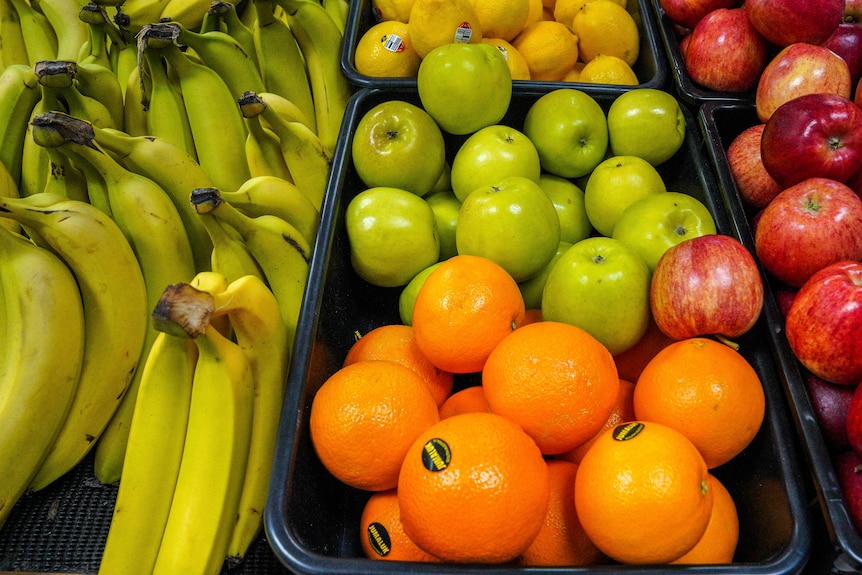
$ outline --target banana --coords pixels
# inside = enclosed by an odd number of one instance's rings
[[[228,287],[230,282],[227,277],[220,273],[213,271],[198,272],[189,284],[191,286],[197,290],[211,294],[223,292]],[[229,317],[226,315],[215,316],[211,315],[209,321],[222,335],[230,339],[234,336],[230,323]]]
[[[274,110],[285,120],[299,122],[307,126],[314,132],[315,126],[313,119],[309,120],[296,104],[277,94],[272,92],[262,92],[257,94],[263,102]],[[261,118],[262,122],[264,126],[271,129],[270,125],[265,118]]]
[[[319,211],[300,191],[294,184],[275,176],[260,176],[250,178],[235,192],[224,191],[220,192],[223,199],[252,217],[270,214],[280,217],[295,227],[312,246],[315,241],[319,218]]]
[[[210,178],[197,162],[174,145],[160,138],[149,136],[130,136],[122,131],[94,128],[95,140],[97,144],[111,153],[125,167],[156,182],[171,198],[182,220],[191,244],[196,270],[200,272],[210,269],[210,254],[213,248],[212,243],[189,199],[192,190],[197,187],[207,187],[212,185]]]
[[[43,191],[50,194],[64,195],[68,198],[86,202],[90,202],[87,186],[87,182],[80,171],[67,156],[63,155],[54,148],[48,146],[46,150],[49,162],[49,171]]]
[[[124,115],[124,96],[118,77],[111,68],[101,63],[98,56],[90,55],[77,62],[77,69],[74,79],[74,85],[80,94],[101,103],[109,113],[112,125],[118,129],[123,129]]]
[[[44,191],[50,169],[50,161],[46,150],[41,146],[37,145],[32,136],[32,119],[49,111],[66,111],[65,105],[60,101],[61,88],[45,85],[40,85],[41,98],[33,108],[27,126],[21,154],[19,190],[22,196],[29,196]],[[52,77],[52,82],[57,82],[60,75]],[[42,68],[37,66],[37,70],[41,72]],[[40,84],[44,81],[40,76]],[[71,76],[67,77],[71,84]]]
[[[328,154],[332,155],[338,138],[347,104],[352,94],[352,90],[340,66],[341,48],[343,37],[337,25],[319,2],[315,0],[275,0],[285,11],[287,20],[305,58],[313,97],[317,128],[316,132],[320,138]]]
[[[83,3],[78,0],[39,0],[39,7],[55,34],[57,41],[57,46],[53,59],[75,61],[83,44],[88,41],[88,27],[79,17]]]
[[[151,22],[162,21],[172,21],[180,23],[186,28],[191,30],[195,30],[199,29],[212,0],[168,0],[157,20]]]
[[[72,402],[78,384],[84,353],[84,315],[81,296],[74,277],[61,259],[51,252],[12,232],[0,228],[0,282],[4,313],[1,343],[4,348],[0,370],[0,451],[0,528],[4,524],[14,504],[26,490],[62,426]]]
[[[211,260],[211,266],[212,270],[224,276],[230,281],[246,275],[253,275],[261,279],[265,279],[263,272],[255,259],[251,254],[243,239],[229,226],[212,217],[202,214],[199,218],[208,233],[212,243]]]
[[[4,163],[0,162],[0,197],[10,197],[15,198],[19,197],[18,187]],[[0,227],[17,233],[21,231],[21,226],[16,222],[8,218],[0,218]]]
[[[70,470],[89,452],[116,409],[137,365],[147,325],[146,291],[141,269],[130,245],[116,223],[97,208],[87,203],[42,193],[21,199],[0,198],[0,216],[13,218],[22,224],[38,245],[49,247],[64,260],[74,274],[80,289],[84,308],[85,337],[83,363],[77,391],[64,424],[30,486],[34,490],[42,489]]]
[[[10,0],[0,0],[0,38],[2,38],[2,65],[3,69],[11,65],[31,65],[27,53],[25,40],[18,16]]]
[[[231,95],[230,90],[218,74],[206,66],[192,61],[173,43],[158,50],[165,56],[169,67],[177,75],[195,143],[197,158],[216,186],[228,189],[237,189],[250,175],[244,151],[246,130],[235,99]],[[142,31],[141,42],[147,42],[152,26]]]
[[[212,20],[218,20],[220,24],[220,28],[234,38],[250,57],[260,73],[260,65],[255,44],[252,30],[242,22],[237,13],[236,7],[232,4],[223,0],[214,0],[207,11],[207,15]]]
[[[18,14],[18,18],[26,48],[30,66],[34,66],[39,61],[56,59],[58,40],[55,32],[45,15],[33,8],[28,0],[9,0]]]
[[[253,218],[245,215],[221,198],[220,190],[213,188],[198,188],[193,190],[191,200],[199,214],[213,216],[237,231],[242,238],[263,272],[267,283],[278,301],[282,319],[287,327],[289,349],[293,347],[300,308],[304,295],[311,252],[311,246],[297,229],[277,216],[265,215]]]
[[[121,129],[123,123],[117,124],[114,110],[109,109],[105,100],[108,96],[99,96],[95,97],[83,94],[79,89],[79,85],[73,81],[70,86],[59,89],[59,96],[64,105],[65,110],[68,114],[97,126]],[[69,63],[74,65],[75,71],[73,79],[77,77],[78,66],[73,63]]]
[[[273,10],[275,6],[273,0],[252,0],[249,7],[254,7],[256,16],[251,27],[261,71],[267,92],[275,93],[295,104],[302,112],[313,132],[318,133],[316,107],[309,75],[313,73],[308,67],[305,56],[301,50],[292,30],[284,21],[274,17]]]
[[[146,103],[148,134],[167,141],[181,149],[190,156],[196,159],[194,141],[188,116],[180,94],[168,77],[166,65],[157,50],[145,50],[143,54],[147,65],[141,70],[150,76],[151,90]]]
[[[41,88],[32,67],[28,65],[19,64],[7,66],[0,75],[0,160],[8,170],[16,186],[20,186],[24,143],[29,127],[29,121],[36,106],[42,96]]]
[[[109,51],[109,40],[113,42],[118,40],[122,41],[119,32],[109,20],[105,8],[94,3],[90,2],[83,5],[78,13],[78,17],[87,27],[87,41],[81,48],[77,59],[78,63],[91,56],[99,64],[107,68],[113,68]]]
[[[291,182],[293,179],[282,152],[280,138],[269,128],[264,126],[259,115],[243,116],[248,134],[245,145],[245,152],[251,177],[268,176],[276,176]]]
[[[343,36],[345,31],[349,8],[349,3],[345,0],[322,0],[322,4],[324,8],[331,17],[338,27]]]
[[[198,349],[184,450],[164,534],[152,573],[156,575],[217,575],[223,566],[241,495],[252,432],[253,404],[253,384],[251,367],[242,349],[205,321],[186,318],[186,314],[200,313],[205,316],[208,309],[194,310],[185,305],[172,306],[163,299],[154,315],[160,314],[161,321],[157,325],[173,322],[174,326],[159,329],[176,329],[176,325],[182,325],[187,333],[193,336]],[[179,289],[183,286],[173,286],[168,289]]]
[[[169,4],[169,0],[126,0],[118,4],[117,11],[114,20],[118,27],[127,31],[133,34],[137,34],[144,26],[151,23],[158,22],[165,7]]]

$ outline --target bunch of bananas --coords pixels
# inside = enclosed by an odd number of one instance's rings
[[[43,489],[73,469],[94,449],[94,475],[104,483],[121,482],[103,561],[104,573],[217,573],[227,557],[241,558],[260,532],[287,370],[332,157],[351,90],[339,67],[347,0],[138,0],[83,2],[79,0],[0,0],[0,421],[0,528],[24,491]],[[192,326],[176,310],[200,310]]]

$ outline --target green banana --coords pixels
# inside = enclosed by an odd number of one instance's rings
[[[207,13],[212,19],[218,19],[221,25],[220,29],[226,32],[236,40],[243,49],[251,58],[259,72],[261,70],[252,30],[244,24],[237,13],[236,6],[223,0],[216,0],[211,3]]]
[[[13,179],[9,171],[4,164],[0,161],[0,197],[9,197],[16,198],[20,196],[17,185]],[[21,231],[20,225],[13,220],[6,218],[0,218],[0,227],[16,233]]]
[[[29,128],[29,121],[35,108],[43,94],[32,66],[18,64],[7,66],[0,75],[0,160],[9,172],[16,185],[20,187],[24,144]]]
[[[66,107],[60,99],[61,88],[49,85],[58,83],[62,75],[58,74],[51,77],[50,82],[44,80],[44,76],[39,75],[41,98],[32,110],[23,143],[21,155],[19,190],[22,196],[30,196],[44,191],[50,169],[50,161],[46,150],[41,146],[37,145],[32,136],[32,119],[50,111],[66,111]],[[39,73],[45,69],[38,65],[36,69]],[[39,62],[42,64],[52,61]],[[70,75],[67,80],[72,81]]]
[[[213,271],[222,274],[230,281],[234,280],[246,275],[252,275],[264,279],[264,274],[256,260],[251,254],[243,239],[229,226],[212,217],[202,213],[199,218],[208,233],[212,243],[211,260],[211,267]]]
[[[306,60],[310,86],[313,94],[317,128],[316,132],[320,138],[328,155],[333,153],[340,131],[343,118],[352,90],[340,66],[341,48],[343,37],[338,27],[319,1],[313,0],[275,0],[285,11],[289,25]]]
[[[148,134],[155,137],[166,140],[181,149],[190,156],[196,159],[195,145],[188,116],[180,93],[169,80],[165,63],[157,50],[145,50],[143,54],[147,65],[142,70],[150,76],[151,90],[146,103]]]
[[[260,115],[244,116],[244,119],[248,133],[245,146],[245,151],[251,177],[265,176],[266,175],[279,177],[292,182],[293,179],[282,152],[280,139],[270,128],[263,126]]]
[[[56,59],[58,44],[58,40],[55,32],[45,15],[35,9],[28,0],[10,0],[17,14],[26,48],[30,66],[34,66],[39,61]]]
[[[212,243],[197,214],[189,201],[190,191],[196,187],[207,187],[212,185],[210,178],[197,162],[174,145],[160,138],[149,136],[130,136],[123,131],[94,128],[95,140],[98,145],[111,153],[125,167],[156,182],[171,198],[182,220],[191,244],[196,270],[199,272],[210,269],[210,254],[212,250]]]
[[[87,203],[42,193],[25,198],[0,198],[0,217],[9,217],[19,221],[38,245],[48,247],[61,257],[75,275],[83,301],[85,329],[84,356],[78,388],[63,427],[31,483],[31,489],[40,490],[71,470],[91,449],[116,409],[137,365],[146,330],[147,318],[146,290],[140,266],[129,243],[116,223],[97,208]]]
[[[49,165],[49,171],[43,192],[51,194],[63,195],[68,198],[86,202],[90,202],[87,186],[87,182],[80,171],[67,156],[63,155],[54,148],[50,147],[44,149],[48,155]]]
[[[78,17],[83,5],[79,0],[39,0],[38,5],[55,34],[57,42],[55,53],[52,59],[73,61],[77,60],[81,46],[88,41],[88,26]]]
[[[0,0],[0,38],[2,38],[2,63],[3,69],[11,65],[31,65],[27,55],[26,44],[18,16],[17,12],[14,8],[10,0]]]
[[[106,68],[113,68],[109,51],[109,41],[122,41],[119,32],[109,20],[105,8],[94,3],[90,2],[83,5],[78,13],[78,17],[87,27],[87,41],[82,46],[76,61],[80,62],[91,56],[99,64]]]
[[[74,79],[74,85],[80,94],[101,103],[109,113],[112,125],[118,129],[123,129],[124,115],[124,98],[122,89],[117,76],[112,69],[100,63],[98,56],[90,55],[77,62],[77,69]]]
[[[212,0],[168,0],[161,13],[159,18],[151,22],[164,21],[172,21],[180,23],[186,28],[191,30],[195,30],[199,29]]]
[[[0,373],[0,456],[0,528],[4,523],[15,503],[26,490],[61,428],[74,398],[82,367],[84,348],[84,315],[81,297],[75,278],[61,259],[51,252],[12,232],[0,228],[0,280],[3,314],[0,335],[3,351]]]
[[[251,27],[262,74],[267,92],[275,93],[292,102],[301,110],[311,130],[318,134],[319,127],[317,123],[316,106],[313,89],[308,76],[314,73],[308,68],[308,64],[293,31],[283,20],[276,18],[273,12],[275,5],[273,0],[252,0],[251,4],[254,8],[257,15]]]
[[[167,523],[152,575],[217,575],[223,566],[241,495],[252,431],[253,405],[253,382],[249,361],[240,347],[222,335],[212,324],[183,317],[199,311],[205,315],[207,310],[188,310],[189,306],[164,305],[162,301],[153,316],[159,314],[162,320],[156,324],[174,323],[161,329],[170,330],[180,325],[192,336],[198,348],[184,449]]]
[[[126,0],[118,4],[117,13],[114,17],[114,21],[119,28],[126,30],[132,34],[137,34],[145,25],[159,21],[163,10],[169,4],[169,0]]]
[[[131,136],[144,136],[148,134],[148,125],[147,112],[144,104],[150,93],[148,76],[141,76],[140,69],[136,66],[129,71],[124,96],[124,109],[123,130]]]
[[[223,199],[252,217],[264,215],[275,215],[290,223],[300,232],[310,245],[314,245],[319,219],[319,211],[301,192],[294,184],[275,176],[259,176],[250,178],[235,192],[224,191],[220,192]]]
[[[349,3],[345,0],[322,0],[322,4],[324,8],[331,17],[338,27],[343,36],[345,31],[349,8]]]

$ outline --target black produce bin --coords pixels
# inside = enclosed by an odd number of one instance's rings
[[[633,68],[637,77],[641,83],[636,86],[625,86],[605,84],[593,84],[515,80],[514,85],[515,91],[545,90],[563,87],[589,88],[591,92],[614,94],[637,87],[644,88],[664,88],[669,79],[668,66],[658,33],[658,26],[653,12],[649,6],[649,0],[628,0],[628,8],[634,17],[638,27],[640,40],[639,57]],[[354,60],[356,47],[364,32],[378,22],[372,13],[372,0],[351,0],[349,9],[342,47],[341,66],[344,74],[353,85],[364,88],[403,89],[416,89],[416,78],[391,78],[373,77],[361,74],[355,69]]]
[[[788,343],[784,329],[784,320],[776,301],[768,290],[764,316],[769,327],[770,343],[781,382],[792,407],[791,411],[805,451],[819,501],[828,526],[834,554],[833,569],[837,572],[862,572],[862,538],[851,523],[836,473],[804,381],[804,369],[796,359]],[[703,105],[698,114],[710,157],[714,164],[721,194],[735,221],[748,222],[755,212],[741,200],[728,164],[726,150],[734,138],[745,129],[760,122],[753,104],[738,104],[723,102],[710,102]],[[753,233],[748,225],[742,225],[740,230],[746,243],[753,252]],[[767,282],[776,282],[766,274]]]
[[[351,268],[344,219],[345,205],[364,188],[351,164],[349,152],[354,128],[366,110],[385,100],[402,99],[418,104],[416,93],[364,88],[353,96],[347,112],[322,213],[321,227],[311,264],[310,275],[296,340],[310,345],[297,345],[291,367],[266,515],[267,537],[277,557],[294,572],[333,575],[351,573],[432,573],[461,574],[485,572],[528,573],[623,573],[773,574],[802,572],[812,548],[810,515],[795,434],[762,321],[740,341],[741,351],[757,370],[765,388],[767,411],[760,433],[741,455],[713,471],[734,496],[740,515],[740,540],[733,564],[718,566],[630,566],[610,565],[587,568],[556,568],[391,562],[365,559],[360,547],[359,516],[369,493],[345,486],[326,471],[315,454],[309,436],[309,417],[312,398],[325,380],[340,367],[357,331],[364,333],[380,325],[399,322],[398,305],[399,288],[377,288],[361,280]],[[669,189],[694,195],[709,207],[721,232],[734,235],[736,228],[717,189],[695,118],[686,111],[688,133],[683,148],[659,169]],[[503,123],[520,129],[528,107],[544,92],[516,93]],[[606,111],[616,96],[596,93],[595,97]],[[460,140],[447,135],[447,148],[451,160]],[[463,384],[467,376],[456,376],[456,389]]]
[[[688,73],[679,46],[679,42],[674,23],[668,18],[662,9],[659,0],[649,0],[661,40],[669,62],[669,66],[674,88],[680,98],[687,104],[695,108],[707,101],[721,101],[739,103],[755,102],[755,90],[740,93],[722,92],[708,89],[694,82]]]

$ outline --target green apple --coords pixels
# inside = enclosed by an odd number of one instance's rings
[[[422,59],[417,75],[417,90],[423,107],[435,120],[444,131],[456,135],[470,134],[486,126],[499,123],[507,112],[512,94],[512,82],[509,68],[504,56],[495,47],[488,44],[455,42],[443,45],[433,49]]]
[[[360,192],[348,203],[345,213],[345,223],[350,249],[351,263],[357,274],[370,284],[382,287],[398,287],[407,284],[419,271],[438,261],[440,246],[435,217],[431,208],[423,198],[403,189],[388,187],[373,187]]]
[[[546,172],[566,178],[576,178],[590,173],[605,156],[608,145],[608,128],[605,113],[596,100],[584,91],[568,88],[562,88],[548,92],[537,99],[527,111],[523,131],[537,148],[542,167]]]
[[[616,223],[612,237],[619,240],[643,257],[651,271],[655,269],[657,262],[667,249],[682,242],[695,237],[717,233],[714,219],[708,208],[699,199],[684,193],[668,191],[669,192],[644,197],[626,208]]]
[[[439,260],[445,260],[457,253],[455,237],[461,203],[451,190],[434,192],[424,198],[431,208],[435,216],[440,240],[440,251]]]
[[[440,176],[431,191],[431,193],[443,191],[451,191],[451,165],[449,161],[446,161],[442,170]]]
[[[541,172],[539,157],[536,148],[526,135],[512,127],[500,124],[495,124],[480,129],[473,133],[463,142],[456,152],[451,165],[451,189],[461,202],[475,189],[491,184],[505,176],[522,176],[538,182]]]
[[[412,325],[412,314],[415,301],[419,291],[425,280],[443,261],[438,261],[417,273],[403,288],[399,296],[399,315],[402,323],[406,325]]]
[[[563,322],[578,326],[593,335],[615,355],[633,347],[646,332],[651,317],[649,303],[650,273],[646,264],[640,256],[618,240],[606,237],[591,237],[574,244],[560,256],[550,272],[544,288],[542,300],[542,313],[545,320]]]
[[[637,156],[613,156],[604,160],[593,170],[584,189],[586,213],[593,227],[601,234],[608,237],[612,236],[615,224],[625,209],[636,201],[647,196],[666,192],[666,186],[660,174],[652,164]]]
[[[556,209],[560,220],[561,240],[573,244],[590,236],[593,230],[592,225],[586,213],[584,191],[570,180],[544,172],[540,177],[539,183],[551,199]]]
[[[670,159],[682,146],[686,133],[685,116],[677,99],[668,92],[652,88],[636,88],[620,95],[611,105],[607,113],[610,147],[615,155],[632,155],[640,157],[654,165],[658,165]]]
[[[560,234],[559,219],[553,204],[548,196],[536,182],[523,176],[510,176],[501,179],[497,183],[479,188],[471,193],[462,203],[456,230],[456,242],[458,253],[483,256],[499,264],[519,283],[539,273],[553,257],[559,244]]]
[[[444,139],[440,128],[429,114],[419,107],[401,100],[389,100],[377,104],[365,113],[357,124],[352,143],[352,161],[357,174],[367,187],[395,187],[423,196],[430,192],[440,177],[446,161]]]
[[[526,309],[541,309],[542,295],[545,284],[552,268],[558,260],[561,255],[573,244],[569,242],[560,240],[557,251],[546,266],[536,275],[529,279],[518,283],[518,285],[524,300]]]

